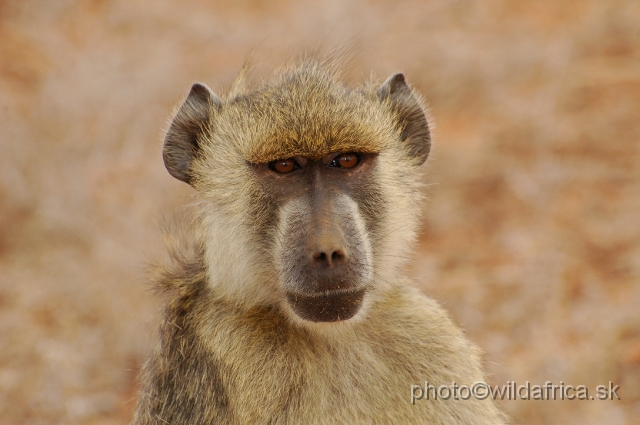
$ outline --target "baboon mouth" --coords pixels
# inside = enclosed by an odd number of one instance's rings
[[[351,318],[361,309],[365,293],[365,288],[352,291],[339,290],[320,294],[311,295],[295,293],[287,293],[287,299],[289,304],[295,313],[300,317],[305,320],[316,322],[333,322],[346,320]]]

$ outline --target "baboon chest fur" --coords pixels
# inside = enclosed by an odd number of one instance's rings
[[[163,158],[170,175],[193,186],[197,197],[182,246],[173,250],[173,264],[161,270],[157,288],[169,293],[160,331],[160,342],[143,368],[135,424],[502,424],[502,416],[491,400],[423,400],[412,403],[411,385],[470,385],[483,379],[478,352],[440,306],[417,290],[404,273],[420,223],[421,170],[430,150],[430,129],[421,101],[399,73],[382,83],[368,82],[353,90],[340,83],[332,66],[305,59],[257,87],[248,88],[241,77],[227,95],[218,97],[206,86],[196,83],[176,113],[164,139]]]

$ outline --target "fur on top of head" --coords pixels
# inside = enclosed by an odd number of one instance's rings
[[[337,80],[335,70],[328,64],[306,59],[279,72],[275,78],[251,92],[245,89],[242,77],[227,97],[219,98],[206,85],[194,84],[188,97],[176,114],[165,139],[164,158],[168,169],[175,177],[190,183],[198,174],[193,160],[198,156],[199,150],[231,151],[237,154],[237,159],[254,163],[262,163],[293,156],[319,158],[331,152],[346,151],[377,153],[387,148],[398,136],[403,139],[410,155],[422,163],[428,155],[430,148],[430,134],[420,99],[406,84],[402,74],[394,74],[379,89],[369,82],[357,90],[349,89]]]

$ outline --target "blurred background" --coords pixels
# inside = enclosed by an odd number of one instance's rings
[[[345,78],[353,86],[373,73],[380,78],[401,70],[429,103],[435,126],[426,182],[424,233],[411,271],[425,292],[438,299],[483,350],[490,383],[502,386],[506,381],[586,385],[594,396],[596,385],[619,384],[621,401],[501,401],[500,406],[519,424],[639,424],[640,412],[640,3],[635,0],[414,0],[273,0],[203,1],[133,0],[1,0],[0,5],[0,424],[127,424],[136,398],[136,375],[154,339],[161,301],[149,292],[146,264],[164,256],[161,226],[164,217],[179,214],[192,199],[192,189],[168,175],[161,160],[161,141],[173,109],[195,81],[203,81],[218,91],[230,85],[247,56],[255,49],[256,75],[265,76],[281,62],[308,49],[350,48]]]

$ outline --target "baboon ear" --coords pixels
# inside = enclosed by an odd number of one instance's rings
[[[380,100],[384,101],[388,101],[393,112],[401,129],[401,138],[408,148],[410,154],[418,160],[421,165],[428,157],[430,150],[430,132],[425,114],[419,102],[406,83],[403,73],[396,73],[388,78],[377,91]]]
[[[209,122],[211,113],[220,106],[220,99],[205,85],[197,83],[192,86],[188,96],[179,109],[165,136],[163,151],[163,157],[165,165],[170,174],[181,181],[191,184],[191,164],[199,149],[199,140]]]

